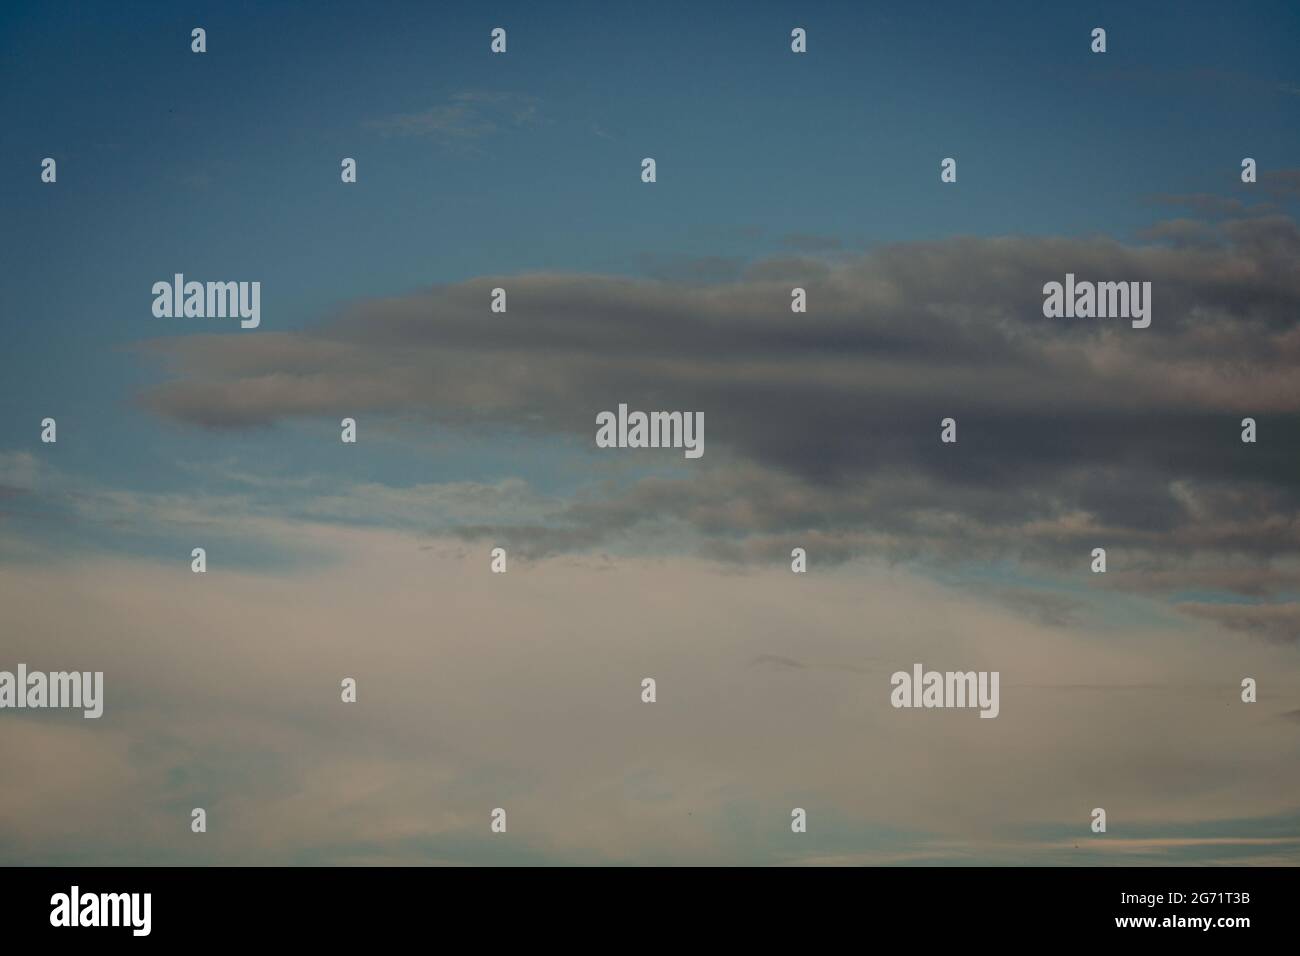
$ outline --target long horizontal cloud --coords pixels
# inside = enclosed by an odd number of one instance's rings
[[[170,419],[207,427],[250,427],[292,417],[402,413],[449,425],[502,426],[593,440],[595,413],[626,401],[633,408],[703,411],[707,456],[689,476],[619,484],[573,505],[548,526],[514,526],[514,540],[538,552],[589,546],[655,519],[680,521],[706,537],[706,550],[735,559],[780,553],[795,535],[818,535],[834,561],[867,551],[1017,556],[1067,566],[1096,544],[1123,547],[1134,586],[1161,591],[1152,576],[1184,570],[1201,578],[1231,568],[1222,586],[1257,596],[1292,586],[1300,543],[1300,389],[1294,367],[1300,359],[1300,231],[1289,216],[1254,214],[1194,225],[1196,241],[1131,246],[1107,239],[965,238],[885,246],[859,258],[773,260],[755,264],[737,281],[716,285],[553,274],[482,278],[403,297],[363,302],[310,331],[184,337],[151,341],[144,348],[168,360],[175,378],[141,395],[143,405]],[[1142,331],[1119,319],[1044,319],[1041,287],[1069,272],[1083,280],[1152,282],[1152,325]],[[939,442],[939,421],[958,420],[958,444]],[[1240,419],[1258,420],[1259,442],[1240,442]],[[490,312],[491,288],[507,289],[509,312]],[[808,313],[789,310],[793,286],[807,289]],[[510,533],[505,523],[467,526],[466,535]]]
[[[874,862],[1090,862],[1135,840],[1206,842],[1190,851],[1148,845],[1141,862],[1296,861],[1297,749],[1295,655],[1271,642],[1225,647],[1207,621],[1111,633],[1085,624],[1070,631],[1024,619],[982,596],[868,561],[798,578],[779,568],[724,575],[710,561],[622,559],[598,576],[554,558],[491,574],[484,556],[459,557],[456,542],[395,531],[299,525],[293,536],[344,560],[300,574],[272,577],[219,562],[195,576],[185,560],[157,562],[74,555],[0,574],[7,637],[3,666],[104,670],[106,711],[99,722],[58,711],[5,711],[0,744],[0,859],[17,864],[482,863],[772,863],[855,856]],[[938,668],[998,669],[1002,676],[1000,717],[982,721],[970,710],[919,712],[891,708],[889,674],[916,661]],[[1260,703],[1230,705],[1245,674],[1262,677]],[[1093,806],[1106,807],[1112,832],[1103,838],[1088,831]],[[790,809],[809,810],[808,840],[790,835]],[[488,815],[499,805],[509,813],[508,835],[491,834]],[[207,809],[209,833],[190,838],[191,808]],[[357,704],[340,702],[342,677],[357,679]],[[641,703],[640,680],[657,679],[658,702]]]

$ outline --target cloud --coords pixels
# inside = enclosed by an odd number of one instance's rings
[[[238,490],[229,493],[204,490],[159,492],[118,488],[68,473],[27,453],[0,452],[0,499],[14,498],[11,523],[51,522],[111,530],[120,542],[127,538],[202,533],[207,544],[232,538],[267,546],[294,537],[286,531],[304,524],[336,523],[380,527],[416,528],[431,534],[483,521],[538,522],[563,511],[565,500],[540,493],[520,478],[505,478],[495,482],[445,481],[400,486],[307,473],[287,477],[252,473],[237,462],[183,463],[184,471]],[[92,540],[83,534],[77,547],[85,549]]]
[[[1021,587],[997,589],[993,594],[1010,606],[1021,609],[1045,626],[1054,627],[1068,627],[1078,623],[1081,610],[1085,607],[1085,601],[1058,594]]]
[[[751,661],[751,665],[760,666],[768,666],[780,669],[788,668],[791,669],[802,669],[806,666],[799,661],[779,655],[767,654],[760,654]]]
[[[49,567],[7,567],[0,579],[8,664],[105,671],[105,714],[98,722],[55,711],[0,714],[0,857],[14,863],[796,863],[859,856],[900,863],[926,858],[1051,862],[1068,833],[1087,837],[1088,809],[1103,804],[1124,837],[1249,840],[1282,835],[1253,822],[1294,818],[1300,775],[1290,721],[1259,722],[1250,706],[1234,706],[1238,673],[1271,673],[1268,694],[1295,699],[1295,655],[1271,643],[1225,648],[1207,624],[1106,631],[1044,627],[984,597],[872,561],[795,576],[785,568],[728,575],[708,560],[620,558],[598,578],[552,558],[490,574],[483,551],[460,555],[454,541],[404,532],[302,523],[279,530],[290,547],[333,553],[339,559],[293,576],[218,565],[196,576],[186,563],[66,555]],[[889,707],[889,673],[919,660],[928,666],[1001,670],[1001,716],[990,722],[968,711],[914,712]],[[209,839],[184,839],[193,806],[208,809]],[[809,809],[809,841],[790,841],[790,807]],[[489,811],[500,805],[510,814],[507,840],[488,833]],[[341,677],[357,678],[357,704],[340,702]],[[658,703],[640,703],[640,680],[657,678]],[[1121,693],[1055,684],[1140,685]],[[1218,849],[1190,845],[1191,860],[1214,860]]]
[[[1206,222],[1184,218],[1161,221],[1139,232],[1139,238],[1143,239],[1169,243],[1175,246],[1197,247],[1215,246],[1219,241],[1218,233]]]
[[[1180,605],[1182,610],[1200,617],[1215,621],[1229,629],[1279,644],[1300,645],[1300,603],[1292,602],[1277,604],[1206,604],[1187,602]]]
[[[1289,169],[1265,169],[1258,176],[1260,186],[1271,195],[1288,200],[1300,199],[1300,169],[1293,168]]]
[[[1300,488],[1293,450],[1300,442],[1300,398],[1293,369],[1300,358],[1300,231],[1288,217],[1272,215],[1194,224],[1203,241],[1127,245],[1107,239],[966,238],[890,245],[849,260],[786,258],[756,263],[730,281],[708,283],[558,274],[479,278],[404,297],[366,301],[305,332],[158,339],[142,348],[168,363],[173,378],[141,395],[141,404],[167,419],[206,427],[243,428],[295,417],[401,415],[488,433],[514,430],[563,439],[594,462],[611,460],[591,446],[596,412],[616,407],[698,410],[706,416],[706,456],[688,469],[653,452],[622,454],[670,473],[611,480],[533,522],[467,520],[458,530],[467,540],[500,536],[535,556],[667,535],[704,554],[733,561],[774,560],[813,540],[823,562],[869,554],[959,560],[1009,560],[1075,570],[1096,545],[1111,550],[1110,586],[1178,588],[1170,576],[1186,570],[1193,580],[1230,568],[1224,587],[1261,595],[1284,585],[1300,558]],[[1042,317],[1042,286],[1071,272],[1082,279],[1151,281],[1153,326],[1137,331],[1122,320],[1053,320]],[[508,287],[511,311],[486,319],[490,288]],[[808,289],[809,313],[791,315],[788,292],[795,283]],[[1260,423],[1257,444],[1240,442],[1240,420],[1248,415]],[[939,442],[939,421],[958,420],[958,444]]]
[[[367,121],[362,125],[385,136],[429,137],[453,142],[475,140],[503,130],[537,125],[543,121],[537,100],[533,97],[514,93],[470,90],[455,93],[445,102],[418,112],[394,114]]]

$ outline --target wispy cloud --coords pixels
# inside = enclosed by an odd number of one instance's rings
[[[453,93],[447,101],[416,112],[393,114],[366,121],[365,127],[387,136],[428,137],[448,141],[469,141],[507,130],[535,126],[544,121],[536,98],[521,94],[476,90]]]

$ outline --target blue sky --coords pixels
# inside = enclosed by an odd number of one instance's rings
[[[266,331],[303,328],[357,298],[407,293],[435,283],[532,271],[678,275],[790,253],[784,236],[817,236],[849,247],[960,234],[1131,235],[1154,218],[1147,196],[1173,192],[1233,192],[1240,156],[1250,153],[1266,167],[1296,153],[1295,5],[1114,4],[1072,9],[1028,3],[1002,7],[996,17],[959,3],[922,11],[869,11],[856,4],[668,4],[648,13],[640,4],[406,5],[318,4],[311,9],[259,4],[11,5],[0,15],[5,129],[1,194],[5,215],[7,392],[19,412],[0,423],[3,446],[29,447],[33,419],[58,411],[68,427],[94,434],[95,468],[142,482],[184,481],[138,451],[151,441],[180,442],[129,407],[131,392],[158,370],[119,348],[145,338],[214,331],[211,327],[151,317],[148,287],[162,276],[261,278]],[[387,133],[373,124],[442,108],[471,94],[465,132]],[[940,189],[936,166],[945,155],[959,159],[959,188]],[[792,56],[787,37],[794,24],[809,30],[810,54]],[[60,162],[57,189],[40,184],[38,161],[48,155]],[[344,189],[337,171],[343,155],[359,160],[359,183]],[[498,24],[509,30],[509,54],[491,55],[487,33]],[[637,177],[642,156],[656,157],[660,181],[648,190]],[[1088,51],[1091,27],[1106,26],[1110,50],[1102,57]],[[208,29],[209,53],[192,55],[188,37],[194,24]]]
[[[636,4],[409,5],[319,4],[311,9],[249,4],[9,5],[3,15],[5,261],[10,264],[4,333],[17,393],[32,398],[62,381],[60,404],[101,431],[118,426],[94,410],[108,407],[149,370],[104,346],[193,331],[149,314],[147,286],[176,270],[263,278],[266,329],[295,329],[358,297],[404,293],[435,282],[539,270],[643,274],[697,256],[746,260],[783,251],[781,237],[804,233],[855,245],[960,234],[1130,234],[1153,218],[1143,198],[1161,192],[1231,191],[1243,153],[1267,165],[1297,152],[1293,4],[1094,5],[1076,9],[1029,3],[1002,7],[997,17],[959,3],[905,15],[842,4],[715,4],[661,5],[652,16]],[[464,92],[509,97],[480,109],[493,132],[388,136],[366,124],[438,108]],[[936,164],[945,155],[959,159],[959,189],[939,189]],[[61,164],[57,190],[39,183],[37,163],[49,154]],[[345,154],[360,161],[359,184],[342,189],[337,164]],[[810,31],[809,55],[790,55],[787,34],[796,23]],[[507,56],[489,54],[487,33],[496,24],[510,31]],[[27,441],[30,430],[23,415],[6,419],[5,444]],[[638,161],[649,154],[659,161],[659,183],[642,189]],[[192,55],[187,33],[197,23],[209,30],[209,53]],[[1107,27],[1110,50],[1100,57],[1087,49],[1091,26]],[[536,114],[518,125],[505,115],[523,103]]]

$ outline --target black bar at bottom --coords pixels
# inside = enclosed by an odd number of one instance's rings
[[[1130,937],[1134,944],[1199,941],[1228,946],[1240,941],[1291,937],[1297,925],[1292,913],[1297,870],[1285,868],[1215,869],[1124,868],[1090,869],[677,869],[155,868],[9,868],[0,870],[0,905],[6,942],[36,938],[43,942],[161,944],[255,941],[400,943],[421,931],[437,933],[425,941],[454,945],[503,942],[692,945],[711,937],[732,947],[743,940],[806,946],[835,940],[882,943],[900,933],[925,949],[937,942],[1056,941]]]

